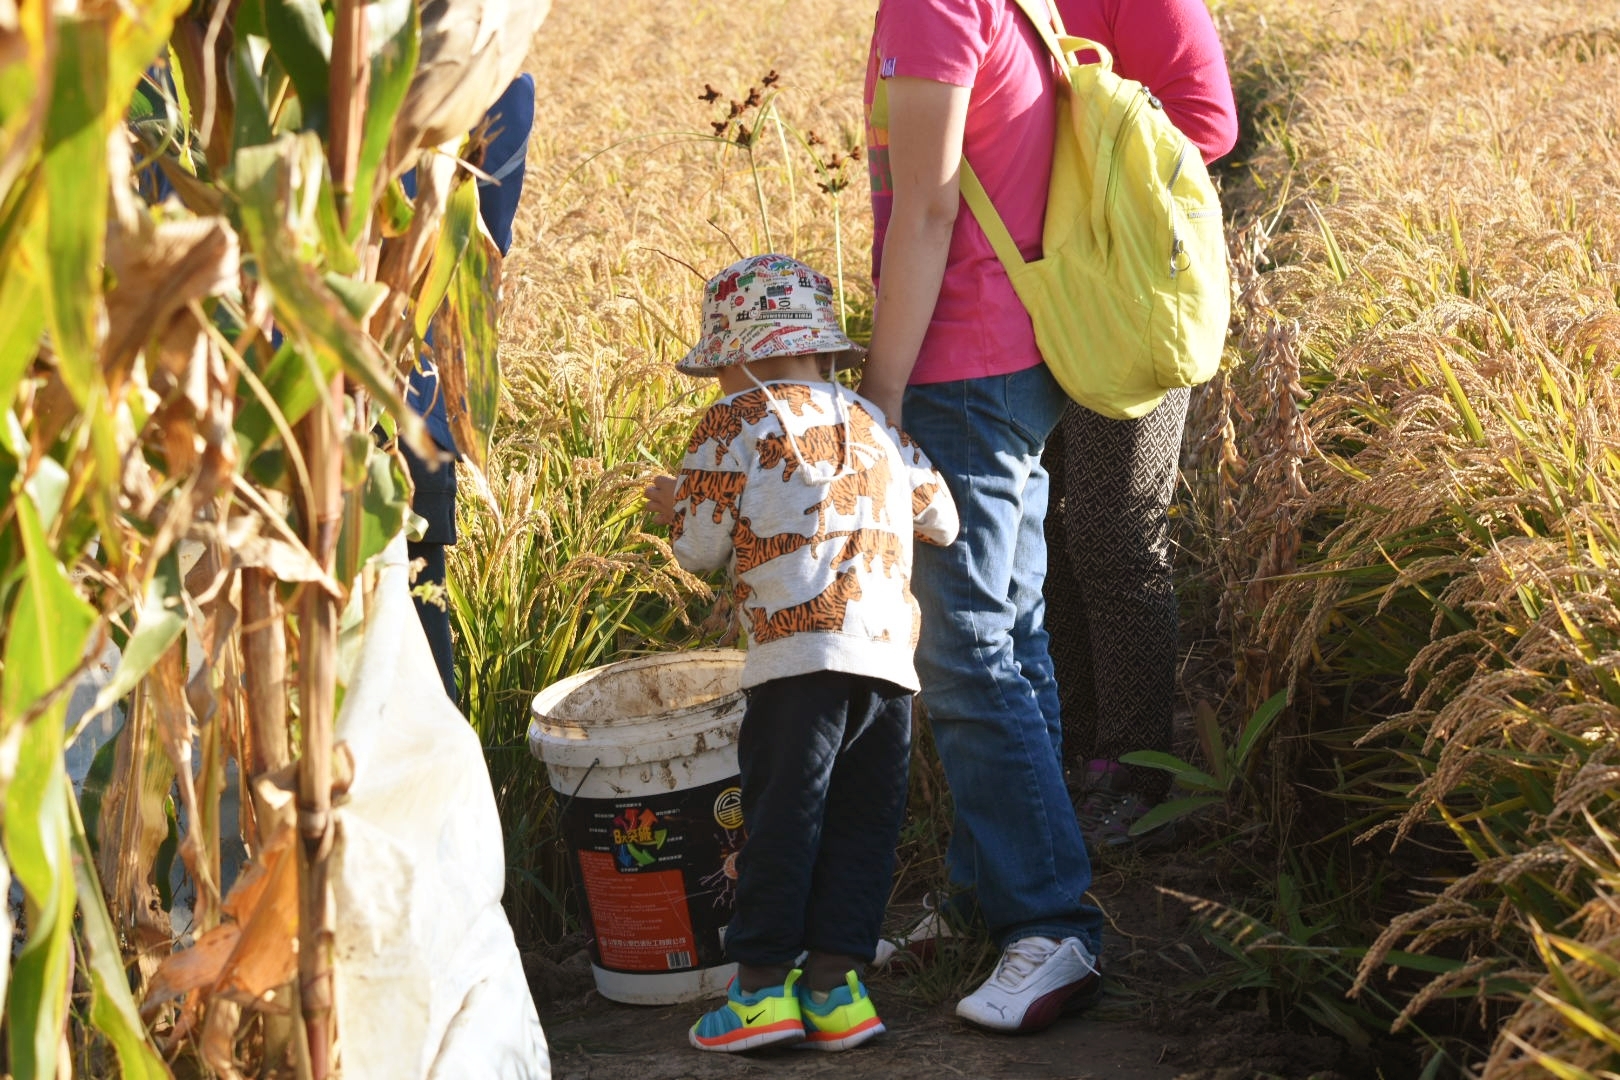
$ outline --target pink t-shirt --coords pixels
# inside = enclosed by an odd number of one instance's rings
[[[1238,119],[1224,52],[1205,0],[1055,0],[1068,34],[1097,41],[1113,53],[1115,72],[1148,87],[1163,104],[1167,115],[1192,144],[1199,148],[1206,164],[1226,154],[1234,147],[1238,132]]]
[[[888,159],[888,134],[878,81],[895,76],[920,78],[971,88],[963,150],[1026,259],[1039,257],[1054,122],[1051,63],[1034,29],[1008,0],[881,0],[877,11],[866,80],[867,133],[874,213],[873,279],[878,280],[892,197]],[[990,245],[964,204],[959,214],[934,315],[910,379],[915,385],[1016,372],[1041,363],[1029,317]]]
[[[880,275],[884,239],[892,207],[884,78],[917,77],[971,89],[963,150],[1025,258],[1038,258],[1051,156],[1054,74],[1044,45],[1012,0],[880,0],[873,32],[864,94],[874,219],[873,279]],[[1236,113],[1222,48],[1203,0],[1058,0],[1068,33],[1095,39],[1115,52],[1115,70],[1148,86],[1162,100],[1169,115],[1209,161],[1230,149],[1236,135]],[[964,203],[958,215],[938,301],[910,381],[921,384],[1012,373],[1041,363],[1030,320],[989,243]]]

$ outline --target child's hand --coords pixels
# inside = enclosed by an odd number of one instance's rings
[[[673,524],[675,520],[674,506],[675,502],[675,494],[678,482],[676,478],[668,475],[656,476],[643,490],[647,500],[647,508],[657,523],[668,526]]]

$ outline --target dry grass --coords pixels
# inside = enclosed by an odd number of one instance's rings
[[[507,362],[590,379],[603,367],[672,362],[695,338],[702,280],[742,255],[764,250],[767,223],[774,246],[834,274],[838,261],[832,198],[820,192],[808,152],[790,140],[786,158],[773,124],[757,149],[768,210],[759,214],[746,152],[715,140],[710,126],[775,70],[780,112],[793,127],[828,141],[817,150],[829,154],[862,143],[859,86],[871,9],[867,3],[819,4],[807,23],[808,10],[779,0],[742,10],[716,2],[688,2],[613,13],[583,3],[559,4],[535,44],[529,63],[540,87],[526,190],[507,271],[503,340]],[[857,298],[865,294],[870,231],[863,163],[854,162],[850,188],[842,193],[844,273]],[[708,84],[722,94],[713,105],[699,99]]]

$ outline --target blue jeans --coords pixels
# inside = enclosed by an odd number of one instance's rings
[[[957,815],[947,857],[952,888],[968,894],[999,945],[1036,934],[1060,939],[1077,935],[1096,956],[1101,946],[1101,914],[1082,899],[1092,882],[1089,861],[1066,785],[1062,765],[1060,704],[1043,621],[1046,548],[1043,526],[1050,486],[1039,457],[1068,400],[1043,365],[1008,375],[908,387],[904,401],[903,422],[948,483],[962,523],[958,540],[947,548],[917,544],[912,585],[922,614],[917,661],[922,693]]]

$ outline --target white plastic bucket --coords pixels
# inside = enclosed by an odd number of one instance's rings
[[[739,684],[744,654],[729,648],[647,656],[591,669],[547,687],[533,700],[529,739],[530,750],[546,764],[550,784],[561,803],[562,830],[578,875],[596,987],[608,999],[633,1004],[669,1004],[723,993],[736,967],[723,961],[722,939],[735,897],[735,857],[744,839],[736,740],[746,702]]]

